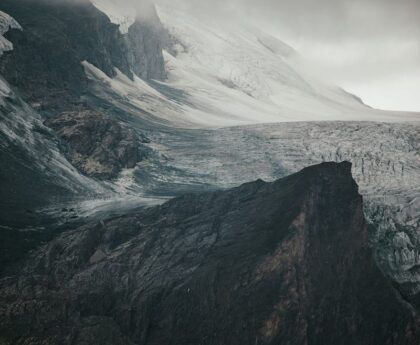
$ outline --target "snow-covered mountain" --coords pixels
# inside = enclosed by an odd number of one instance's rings
[[[320,81],[314,75],[298,65],[297,53],[289,46],[270,35],[250,26],[236,22],[230,25],[212,21],[205,17],[197,18],[194,14],[166,5],[158,8],[158,14],[166,31],[164,55],[168,77],[166,81],[152,84],[152,88],[120,77],[111,80],[89,65],[85,66],[90,74],[107,82],[119,96],[129,98],[132,104],[178,126],[212,127],[275,122],[333,120],[344,121],[402,121],[419,119],[418,114],[394,113],[374,110],[366,106],[356,97],[335,86]],[[127,14],[122,14],[104,0],[95,0],[95,4],[108,15],[113,22],[120,23],[123,32]]]
[[[372,239],[382,266],[400,283],[409,285],[414,293],[420,288],[420,275],[416,272],[420,262],[420,189],[420,119],[419,114],[387,112],[369,108],[356,97],[335,86],[322,81],[297,63],[297,52],[281,41],[248,25],[213,23],[207,18],[196,18],[187,11],[165,5],[152,12],[153,20],[134,10],[127,12],[110,0],[92,0],[92,4],[76,7],[67,4],[61,10],[51,9],[49,0],[40,1],[37,14],[46,16],[35,22],[22,4],[28,0],[3,0],[0,7],[13,11],[24,32],[13,30],[4,37],[0,34],[0,44],[10,50],[14,43],[16,50],[5,54],[0,69],[8,81],[1,79],[2,100],[7,107],[0,108],[3,156],[10,162],[21,160],[14,171],[18,171],[25,163],[34,176],[46,176],[48,180],[83,195],[83,203],[72,202],[72,207],[83,216],[95,211],[105,215],[117,208],[132,207],[145,202],[155,203],[182,193],[235,186],[258,178],[273,180],[319,162],[350,160],[353,164],[353,174],[365,199],[366,216],[377,226]],[[149,149],[147,157],[119,170],[116,179],[101,182],[93,176],[86,176],[72,166],[69,153],[89,171],[96,171],[107,151],[114,151],[113,158],[121,165],[119,148],[127,148],[120,133],[129,133]],[[79,152],[71,145],[88,135],[94,138],[95,152]],[[18,28],[18,23],[5,14],[0,19],[2,34],[10,27]],[[57,134],[44,126],[64,118]],[[47,210],[61,213],[63,200],[59,198]],[[93,122],[84,122],[82,113],[91,114],[94,110]],[[110,136],[108,126],[130,130],[115,130],[116,136]],[[33,193],[26,177],[21,188]],[[67,119],[73,112],[74,123],[65,128]],[[12,179],[10,171],[3,168],[2,173]],[[60,197],[55,190],[44,189],[54,196]],[[68,67],[58,63],[64,57]],[[32,59],[35,51],[40,59]],[[58,47],[53,51],[44,47]],[[46,23],[44,18],[55,18]]]

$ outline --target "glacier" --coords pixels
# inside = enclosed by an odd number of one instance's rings
[[[173,126],[200,128],[207,127],[214,128],[247,124],[307,121],[377,121],[395,122],[420,120],[419,114],[381,111],[366,106],[356,97],[335,86],[322,81],[299,62],[303,59],[291,47],[274,37],[246,24],[235,23],[230,25],[220,23],[216,25],[206,18],[198,18],[187,11],[168,5],[159,5],[156,10],[167,33],[164,55],[168,78],[165,82],[155,82],[149,90],[121,78],[113,81],[107,80],[120,94],[123,88],[124,97],[130,98],[132,104],[136,105],[140,111],[146,110],[156,117],[166,122],[169,117]],[[120,22],[125,18],[111,7],[103,8],[109,18],[119,18]],[[161,94],[156,98],[156,91]]]
[[[367,106],[357,97],[336,86],[328,84],[298,62],[302,59],[294,49],[274,37],[248,25],[213,23],[207,18],[197,18],[187,11],[168,5],[159,5],[156,10],[166,31],[164,56],[168,77],[165,81],[145,81],[135,76],[133,81],[117,70],[113,79],[85,60],[83,65],[91,83],[91,92],[123,114],[132,127],[146,129],[155,155],[131,170],[125,171],[115,183],[121,193],[167,198],[187,192],[230,187],[258,178],[271,181],[298,171],[304,167],[326,161],[351,161],[354,176],[364,197],[366,218],[376,226],[370,239],[382,269],[402,284],[413,284],[413,292],[420,291],[420,274],[416,273],[420,263],[420,115],[416,113],[377,110]],[[118,15],[108,7],[108,14],[109,18]]]

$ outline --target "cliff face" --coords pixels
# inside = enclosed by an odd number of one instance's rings
[[[162,52],[162,47],[164,44],[164,40],[166,33],[156,12],[154,5],[144,1],[145,5],[138,9],[139,12],[134,23],[128,29],[128,33],[123,37],[126,39],[127,53],[127,60],[133,71],[136,75],[145,80],[153,79],[158,80],[163,80],[167,77],[165,69],[165,64]]]
[[[145,157],[146,148],[141,145],[142,137],[135,132],[127,130],[118,120],[100,111],[96,111],[96,106],[87,104],[84,96],[88,95],[88,80],[81,62],[87,61],[95,66],[111,77],[116,75],[116,68],[132,79],[135,74],[144,79],[165,79],[166,75],[159,36],[161,29],[158,15],[142,17],[140,12],[137,18],[124,35],[119,29],[118,25],[111,23],[110,19],[87,0],[74,1],[64,0],[5,0],[0,2],[0,11],[6,12],[0,19],[1,42],[8,42],[0,59],[0,75],[18,91],[20,97],[34,109],[47,117],[46,124],[54,130],[66,148],[64,152],[68,160],[81,172],[86,175],[103,179],[115,178],[123,168],[132,168]]]
[[[13,272],[22,272],[0,280],[0,332],[4,343],[47,344],[333,344],[396,344],[418,344],[420,337],[410,311],[403,305],[395,291],[377,268],[366,245],[366,226],[362,210],[362,201],[350,171],[350,163],[324,163],[273,183],[258,181],[227,191],[183,196],[160,206],[66,232],[34,252]]]
[[[101,113],[88,110],[78,110],[80,111],[66,112],[62,113],[57,116],[46,121],[46,125],[53,129],[66,145],[66,154],[72,164],[86,175],[102,179],[114,179],[123,168],[134,168],[136,164],[145,158],[149,149],[143,145],[132,130],[121,125],[116,121],[110,118],[104,117]]]
[[[87,92],[87,80],[81,62],[86,60],[100,69],[109,76],[114,76],[116,67],[131,78],[133,72],[142,77],[153,79],[164,79],[166,75],[163,62],[162,52],[159,41],[155,36],[148,38],[152,32],[157,32],[159,24],[158,20],[152,23],[137,21],[125,36],[120,32],[117,25],[111,23],[108,17],[87,1],[58,1],[4,0],[0,5],[0,9],[15,18],[22,26],[23,31],[13,30],[7,33],[6,38],[15,45],[13,51],[6,53],[0,62],[0,72],[8,81],[22,92],[24,99],[45,110],[67,107],[73,102],[77,102],[80,96]]]

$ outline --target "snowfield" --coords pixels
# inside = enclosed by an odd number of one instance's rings
[[[205,18],[200,18],[179,9],[165,5],[157,7],[158,14],[165,29],[170,34],[164,54],[168,76],[168,81],[151,83],[149,89],[140,83],[119,77],[109,83],[116,93],[121,94],[122,89],[126,98],[141,111],[146,110],[157,118],[167,122],[168,118],[174,127],[213,128],[261,123],[268,123],[302,121],[377,121],[394,122],[420,120],[419,114],[380,111],[367,107],[356,97],[335,86],[322,82],[297,62],[301,60],[297,53],[291,47],[272,36],[247,25],[237,23],[230,25],[212,22]],[[95,0],[94,3],[115,23],[127,22],[127,14],[122,14],[111,6],[103,6],[108,0]],[[89,73],[98,74],[94,66],[89,66]]]

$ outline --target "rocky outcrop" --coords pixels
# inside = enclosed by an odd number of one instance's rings
[[[83,173],[89,176],[104,179],[114,179],[123,168],[134,168],[138,162],[142,160],[147,156],[148,148],[142,144],[147,141],[144,137],[141,143],[134,131],[124,127],[118,122],[100,113],[90,110],[78,110],[80,111],[66,112],[62,113],[46,121],[46,125],[54,130],[67,146],[65,151],[70,162]]]
[[[0,218],[0,233],[3,226],[21,229],[29,225],[32,230],[39,223],[37,211],[54,203],[64,202],[74,198],[98,197],[107,192],[101,184],[80,174],[61,153],[60,147],[53,131],[44,125],[41,116],[19,98],[4,80],[0,76]],[[2,240],[9,238],[14,241],[16,233],[12,236],[0,234],[2,245],[10,248],[6,250],[0,249],[0,262],[3,254],[14,248],[14,243],[10,244],[10,240],[6,243]]]
[[[14,0],[3,0],[0,5],[0,10],[12,15],[21,25],[24,31],[12,30],[6,34],[6,38],[13,43],[15,49],[5,54],[0,62],[0,72],[7,81],[19,89],[26,101],[46,112],[57,109],[69,110],[69,106],[87,92],[88,82],[81,63],[87,61],[100,69],[109,76],[114,76],[116,67],[132,79],[133,72],[144,78],[157,79],[164,79],[166,75],[164,67],[161,47],[156,35],[150,34],[157,31],[158,21],[153,24],[136,22],[125,36],[120,32],[117,25],[111,23],[108,17],[88,1]]]
[[[229,128],[214,130],[191,132],[184,136],[165,133],[159,138],[152,138],[154,142],[160,141],[159,151],[165,158],[165,164],[180,173],[177,178],[191,183],[211,184],[221,188],[226,188],[258,178],[271,181],[298,171],[307,166],[327,161],[350,161],[352,165],[352,172],[364,199],[364,210],[367,221],[374,226],[370,232],[370,240],[377,252],[376,257],[383,270],[399,283],[411,285],[410,289],[418,294],[420,289],[420,212],[420,124],[415,122],[402,124],[361,122],[302,122],[300,123],[285,123]],[[401,246],[400,233],[404,233],[405,243]],[[162,183],[155,190],[166,186]]]
[[[124,37],[127,43],[127,59],[129,64],[136,75],[145,80],[155,79],[156,80],[163,80],[167,77],[165,69],[165,64],[162,52],[162,48],[166,33],[162,26],[154,5],[150,4],[149,6],[144,5],[145,8],[139,9],[139,11],[144,10],[146,14],[139,13],[134,23],[128,28],[128,32]]]
[[[166,77],[163,58],[159,38],[160,23],[157,15],[146,18],[139,13],[136,20],[129,28],[126,34],[121,33],[118,26],[112,23],[108,17],[88,1],[48,0],[33,1],[29,0],[6,0],[1,2],[0,9],[19,21],[24,30],[15,30],[21,27],[7,14],[0,18],[1,34],[6,33],[5,42],[9,42],[15,49],[6,52],[0,60],[0,73],[36,111],[48,117],[46,124],[56,132],[66,145],[65,153],[72,164],[80,171],[89,176],[104,179],[115,178],[123,168],[132,168],[144,158],[147,150],[133,131],[124,127],[117,121],[98,112],[96,104],[88,105],[85,100],[88,93],[88,80],[81,62],[86,61],[95,66],[111,77],[116,75],[116,68],[132,79],[135,74],[145,79],[156,79],[161,80]]]
[[[362,345],[389,344],[401,345],[418,344],[420,333],[410,310],[377,267],[367,246],[367,232],[362,207],[362,199],[351,175],[349,163],[325,163],[272,183],[258,181],[227,191],[182,196],[163,205],[66,232],[32,253],[14,272],[19,272],[0,281],[0,333],[4,344],[309,344],[358,344]]]

